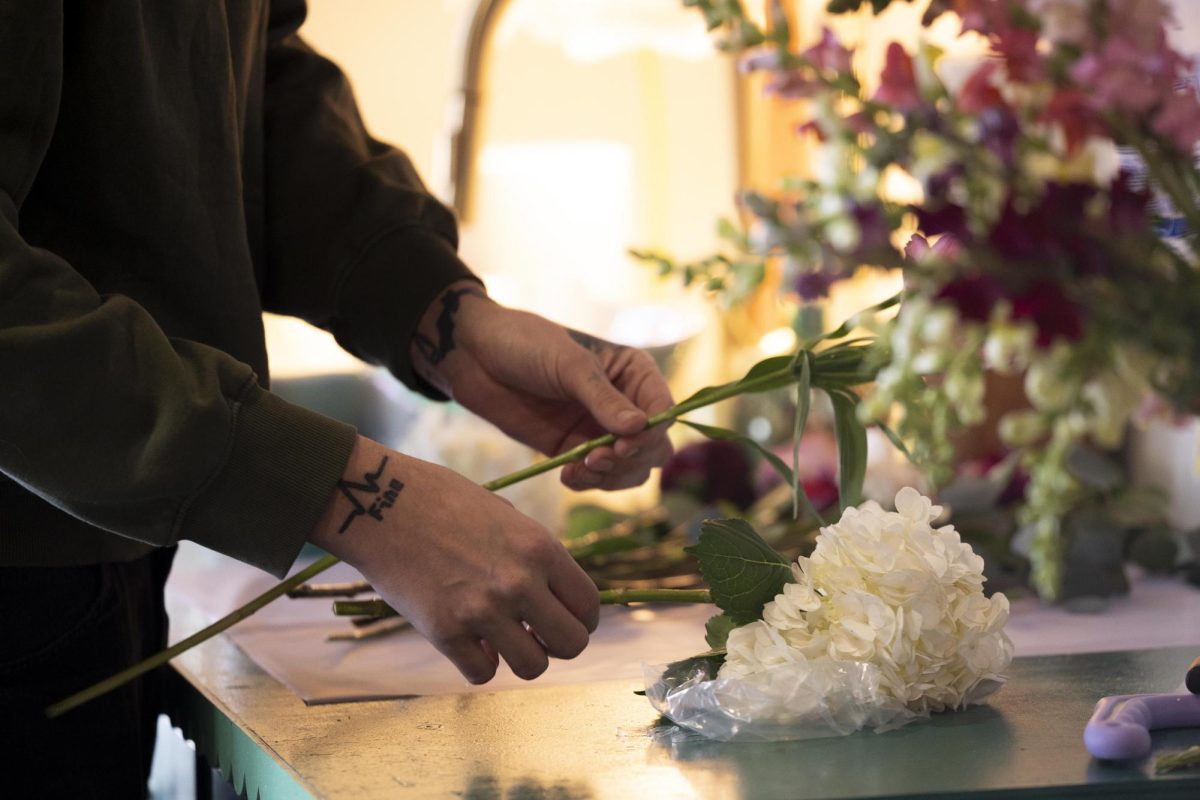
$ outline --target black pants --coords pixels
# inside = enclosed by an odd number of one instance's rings
[[[161,649],[167,642],[167,619],[163,604],[163,589],[175,550],[171,547],[131,562],[64,568],[0,568],[0,798],[143,798],[153,752],[157,716],[161,707],[161,672],[153,673],[50,721],[43,713],[46,706],[115,673]]]

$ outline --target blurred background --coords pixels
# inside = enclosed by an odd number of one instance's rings
[[[431,190],[460,213],[461,253],[500,301],[616,341],[650,349],[663,364],[678,398],[708,384],[732,379],[765,355],[788,352],[796,344],[796,300],[769,270],[760,291],[734,310],[724,309],[696,285],[688,289],[628,254],[630,249],[667,253],[681,263],[719,250],[718,219],[740,223],[736,200],[739,189],[774,190],[784,176],[805,177],[822,168],[820,151],[793,130],[808,119],[804,104],[780,105],[763,95],[759,76],[740,76],[731,58],[717,51],[700,15],[677,0],[357,0],[352,14],[333,0],[312,0],[303,35],[348,72],[370,131],[407,151]],[[329,336],[296,320],[270,317],[266,321],[276,390],[290,399],[353,423],[369,436],[482,481],[518,469],[538,457],[451,405],[434,405],[408,393],[387,375],[344,354]],[[1200,528],[1196,424],[1192,421],[1133,432],[1127,451],[1115,455],[1128,482],[1152,484],[1168,492],[1167,520],[1176,531]],[[916,43],[924,3],[896,4],[874,22],[868,14],[829,17],[825,0],[793,0],[786,4],[797,49],[813,43],[825,25],[858,50],[854,68],[865,79],[879,74],[888,42]],[[629,493],[566,495],[550,475],[508,490],[516,505],[555,530],[569,526],[569,506],[600,504],[629,514],[661,504],[659,480]],[[738,428],[769,447],[786,442],[791,410],[786,403],[750,399],[706,409],[696,419]],[[895,293],[900,277],[877,269],[837,286],[805,324],[830,327],[857,310]],[[866,494],[887,501],[898,486],[921,481],[886,443],[874,440]],[[817,408],[806,454],[810,494],[836,469],[830,438]],[[1200,52],[1200,3],[1176,0],[1177,40],[1185,51]],[[962,439],[964,473],[1002,457],[992,434]],[[1005,411],[1003,386],[989,388],[998,413]],[[1009,553],[1010,521],[999,554]],[[947,41],[958,23],[945,16]],[[676,426],[677,446],[686,445],[686,433]],[[754,0],[746,8],[763,12],[767,3]]]

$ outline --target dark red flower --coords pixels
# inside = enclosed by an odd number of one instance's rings
[[[1054,94],[1039,118],[1042,123],[1059,125],[1063,131],[1069,156],[1075,154],[1089,137],[1106,135],[1106,127],[1102,119],[1095,110],[1090,100],[1082,91],[1074,89],[1061,89]]]
[[[1009,78],[1015,82],[1030,83],[1038,81],[1045,75],[1045,67],[1042,55],[1038,52],[1039,32],[1031,29],[1010,27],[999,32],[994,38],[994,47],[1003,56]]]
[[[1030,320],[1035,326],[1037,331],[1036,344],[1044,349],[1057,340],[1075,341],[1081,338],[1084,331],[1082,310],[1066,296],[1058,284],[1041,282],[1012,299],[1012,315],[1014,320]]]
[[[815,509],[820,511],[832,506],[838,502],[839,492],[837,483],[834,477],[827,473],[821,473],[814,477],[801,481],[802,488]]]
[[[718,440],[708,440],[687,445],[674,454],[662,468],[660,482],[661,492],[682,492],[692,496],[703,503],[729,502],[744,510],[756,500],[753,465],[745,447],[735,442]]]
[[[966,241],[969,237],[966,212],[962,207],[951,204],[947,204],[935,209],[931,209],[923,207],[911,207],[917,218],[920,230],[927,236],[936,236],[944,234],[951,234],[961,241]]]
[[[963,111],[970,114],[977,114],[986,109],[1007,106],[999,90],[995,84],[995,78],[1000,65],[995,61],[987,61],[974,71],[963,85],[958,97],[958,104]]]
[[[1151,196],[1146,188],[1136,189],[1132,186],[1130,173],[1122,171],[1113,182],[1110,189],[1110,199],[1109,222],[1113,232],[1125,234],[1149,230],[1149,217],[1148,213]]]
[[[955,278],[943,286],[936,295],[936,299],[950,301],[956,308],[961,317],[969,321],[985,322],[990,319],[993,308],[1003,296],[1000,285],[991,277],[986,275],[969,275]]]

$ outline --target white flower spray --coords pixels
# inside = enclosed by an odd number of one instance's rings
[[[849,695],[865,711],[858,722],[879,728],[893,727],[927,714],[980,702],[1001,685],[1013,655],[1013,646],[1003,629],[1009,615],[1009,602],[1003,594],[983,595],[983,562],[952,526],[932,527],[943,510],[911,488],[904,488],[896,495],[896,512],[888,512],[872,501],[845,511],[840,521],[821,530],[813,554],[793,565],[794,580],[764,608],[763,619],[732,630],[727,641],[727,656],[719,676],[729,688],[727,700],[738,702],[737,682],[758,689],[753,715],[784,721],[830,711],[827,702],[847,703]]]

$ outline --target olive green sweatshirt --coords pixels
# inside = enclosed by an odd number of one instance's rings
[[[349,351],[421,389],[409,360],[409,343],[419,316],[444,287],[471,274],[456,256],[453,216],[427,193],[405,155],[367,136],[345,77],[297,36],[306,8],[295,0],[0,0],[0,565],[64,565],[128,559],[186,538],[282,575],[315,525],[345,466],[355,431],[269,393],[261,311],[294,315],[332,332]]]

